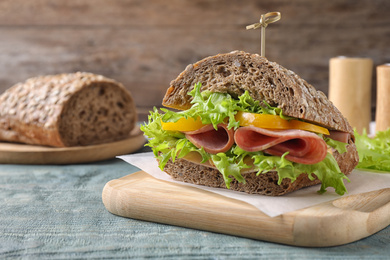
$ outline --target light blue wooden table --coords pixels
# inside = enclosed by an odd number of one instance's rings
[[[0,165],[0,259],[71,259],[75,258],[150,259],[160,258],[167,259],[390,259],[390,226],[372,236],[350,244],[328,248],[302,248],[183,228],[124,218],[113,215],[106,210],[102,202],[101,196],[104,185],[112,179],[119,178],[139,170],[117,158],[97,163],[64,166]]]

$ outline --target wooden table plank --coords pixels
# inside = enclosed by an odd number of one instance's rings
[[[295,247],[220,234],[119,217],[108,212],[103,205],[101,196],[104,185],[109,181],[139,170],[119,159],[90,164],[55,166],[33,165],[0,165],[0,258],[12,259],[19,258],[49,259],[96,258],[131,258],[206,259],[222,258],[227,259],[387,259],[390,253],[390,227],[362,240],[342,246],[325,248],[307,248]]]

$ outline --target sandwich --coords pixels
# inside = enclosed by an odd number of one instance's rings
[[[57,147],[85,146],[112,142],[128,138],[137,121],[137,115],[135,103],[129,91],[120,83],[100,75],[82,72],[64,74],[37,76],[16,84],[4,92],[0,97],[0,141]]]
[[[344,182],[357,164],[359,159],[354,140],[354,132],[346,119],[327,97],[293,72],[261,56],[240,51],[236,51],[205,58],[188,66],[177,78],[171,81],[161,104],[167,108],[152,110],[146,123],[140,127],[150,141],[145,145],[150,146],[162,170],[171,175],[173,179],[194,184],[264,195],[279,196],[305,187],[320,184],[319,192],[323,193],[331,186],[337,194],[343,195],[347,191]]]

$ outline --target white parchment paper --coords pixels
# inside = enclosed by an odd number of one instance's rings
[[[157,162],[152,152],[147,153],[140,153],[121,156],[117,157],[135,166],[154,177],[159,179],[176,183],[183,185],[188,185],[205,190],[220,194],[220,195],[246,202],[254,206],[267,215],[273,217],[289,212],[304,208],[325,202],[337,199],[342,197],[335,193],[333,188],[327,188],[327,192],[321,195],[316,192],[321,188],[317,185],[293,192],[289,194],[277,197],[249,194],[223,189],[190,184],[173,180],[169,175],[159,169]],[[347,196],[386,188],[390,188],[390,173],[376,173],[363,171],[355,169],[348,177],[351,182],[346,182],[346,186],[348,193],[343,197]]]

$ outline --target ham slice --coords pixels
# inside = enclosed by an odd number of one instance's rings
[[[203,147],[205,151],[211,154],[216,154],[222,152],[222,153],[227,151],[231,148],[234,143],[234,128],[228,129],[226,124],[217,124],[217,131],[211,124],[203,127],[197,130],[188,132],[184,132],[187,139],[197,147],[199,148]]]
[[[244,150],[249,152],[262,151],[272,155],[281,156],[288,151],[289,153],[285,158],[291,161],[304,164],[314,164],[320,162],[326,157],[327,151],[327,146],[324,140],[320,137],[313,133],[301,130],[292,129],[288,130],[270,130],[259,128],[252,126],[247,126],[245,127],[241,127],[235,131],[234,138],[237,145]]]
[[[350,134],[346,132],[343,132],[335,130],[329,130],[330,135],[325,135],[331,139],[345,143],[348,143],[350,136]]]

